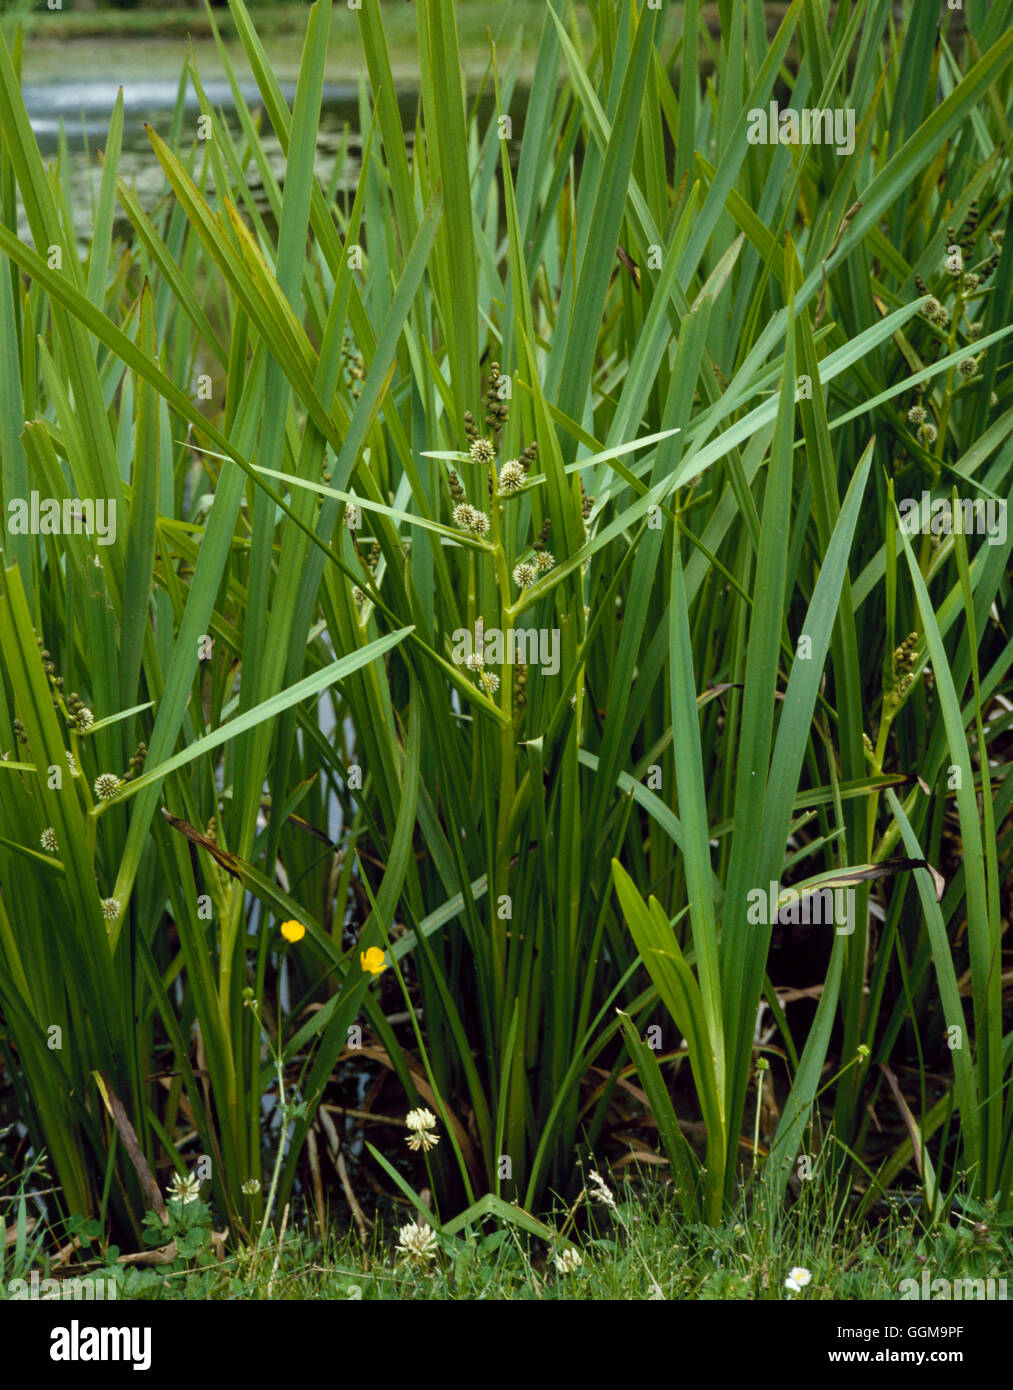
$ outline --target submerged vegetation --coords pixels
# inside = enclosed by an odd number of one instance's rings
[[[48,1164],[43,1230],[85,1267],[206,1274],[197,1296],[270,1294],[284,1241],[325,1241],[331,1207],[346,1206],[351,1232],[333,1266],[369,1271],[371,1208],[399,1203],[400,1261],[461,1281],[479,1240],[527,1297],[586,1276],[585,1297],[617,1295],[581,1270],[595,1247],[612,1250],[632,1296],[875,1296],[977,1230],[976,1247],[1006,1258],[1013,1200],[1013,1017],[1003,955],[1013,856],[1010,539],[1005,514],[1013,483],[1010,7],[967,0],[967,36],[952,46],[945,5],[792,0],[769,35],[762,3],[718,0],[716,37],[689,3],[674,43],[657,7],[630,1],[544,6],[532,83],[521,99],[508,3],[477,88],[465,85],[452,0],[417,5],[418,110],[409,117],[395,87],[381,4],[310,7],[292,107],[242,0],[228,14],[260,96],[249,105],[209,9],[235,112],[213,109],[192,58],[172,120],[147,135],[165,184],[150,209],[120,175],[123,93],[112,111],[84,255],[63,151],[45,168],[21,97],[22,35],[0,41],[0,1117],[0,1204],[24,1267],[43,1257],[17,1178]],[[350,135],[326,183],[313,169],[329,41],[362,51],[357,179],[342,182]],[[656,1268],[634,1222],[687,1231],[687,1263]],[[711,1239],[726,1251],[724,1282],[690,1272]],[[651,1165],[663,1175],[616,1195],[608,1184]],[[883,1277],[838,1281],[873,1249]],[[283,178],[263,152],[268,128],[285,151]],[[607,1231],[584,1224],[597,1192]]]

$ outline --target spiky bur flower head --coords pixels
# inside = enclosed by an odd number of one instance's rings
[[[122,785],[120,778],[111,773],[101,773],[94,782],[94,793],[98,799],[104,801],[109,800],[116,796]]]
[[[473,672],[481,671],[485,665],[484,653],[476,651],[468,654],[465,658],[464,663],[467,669]]]
[[[910,424],[915,425],[921,425],[927,418],[925,409],[920,405],[916,404],[910,408],[907,414],[907,419]]]
[[[56,854],[59,849],[58,841],[53,827],[47,827],[41,832],[40,841],[43,849],[52,854]]]
[[[241,1185],[241,1190],[244,1195],[251,1196],[257,1195],[261,1189],[261,1185],[260,1180],[254,1178],[248,1180]]]
[[[918,439],[928,447],[935,443],[937,436],[937,431],[936,427],[933,423],[926,421],[918,428]]]
[[[526,483],[527,475],[526,469],[520,461],[516,459],[504,463],[499,473],[498,482],[498,489],[500,493],[506,495],[514,493],[522,489]]]
[[[405,1123],[412,1132],[406,1139],[407,1146],[414,1151],[427,1152],[436,1146],[439,1141],[439,1136],[433,1132],[437,1123],[435,1114],[425,1108],[417,1108],[408,1113]]]
[[[185,1206],[199,1199],[201,1181],[195,1174],[181,1174],[177,1172],[173,1176],[167,1189],[167,1196],[171,1199],[178,1199]]]
[[[469,447],[469,456],[472,462],[480,464],[488,464],[492,462],[495,456],[495,447],[491,441],[480,436],[472,440]]]
[[[533,585],[537,577],[537,572],[534,564],[525,562],[521,562],[513,569],[513,579],[520,589],[525,589]]]
[[[583,1262],[581,1254],[577,1249],[569,1247],[553,1258],[558,1273],[563,1276],[573,1273],[581,1267]]]
[[[977,340],[981,335],[984,327],[980,321],[976,321],[968,324],[967,330],[970,340]]]
[[[426,1266],[434,1257],[438,1248],[435,1234],[431,1227],[425,1224],[412,1222],[400,1228],[398,1236],[398,1246],[401,1256]]]
[[[500,677],[493,672],[483,670],[481,674],[481,684],[486,693],[491,695],[496,693],[500,686]]]
[[[76,777],[81,774],[77,766],[74,754],[67,749],[66,754],[67,763],[71,776]]]
[[[967,357],[960,361],[957,368],[959,375],[965,379],[970,379],[974,377],[978,369],[978,359],[975,357]]]
[[[121,904],[119,900],[114,897],[112,897],[101,900],[101,907],[103,918],[108,921],[114,920],[119,916],[121,909]]]
[[[553,556],[550,552],[542,550],[535,554],[535,568],[540,572],[546,572],[552,568],[555,562]]]
[[[978,288],[980,284],[980,276],[973,272],[968,272],[963,275],[961,282],[961,293],[966,296],[975,292]]]
[[[455,507],[452,513],[452,520],[455,526],[477,536],[483,536],[487,534],[490,528],[490,523],[487,515],[466,502],[462,502]]]
[[[942,328],[948,326],[950,319],[949,311],[935,297],[931,296],[921,310],[922,315],[929,321]]]
[[[85,706],[78,692],[71,692],[67,698],[68,720],[69,725],[79,731],[84,731],[90,728],[94,723],[93,711]]]

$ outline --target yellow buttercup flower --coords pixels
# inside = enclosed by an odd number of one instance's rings
[[[289,942],[295,943],[301,940],[306,933],[304,925],[293,919],[283,923],[280,928],[282,936]]]
[[[385,959],[385,953],[381,948],[373,946],[360,953],[361,966],[363,970],[374,975],[379,975],[388,965]]]

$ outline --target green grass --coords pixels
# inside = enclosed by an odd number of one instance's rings
[[[1003,952],[1013,857],[1009,533],[1001,541],[904,533],[898,505],[923,493],[1013,500],[1011,379],[1013,34],[998,8],[971,7],[959,58],[919,4],[894,29],[882,0],[836,10],[794,0],[768,44],[760,3],[719,4],[720,36],[692,23],[674,43],[657,11],[634,3],[545,7],[522,132],[501,128],[524,69],[508,6],[484,60],[491,113],[461,76],[465,16],[448,0],[416,10],[417,113],[398,108],[392,36],[372,5],[359,10],[361,168],[347,193],[313,175],[329,38],[350,16],[324,0],[309,9],[293,106],[243,0],[230,0],[230,24],[287,162],[277,180],[222,34],[215,51],[235,93],[236,122],[209,106],[196,58],[186,72],[202,103],[198,131],[183,104],[149,137],[164,196],[149,214],[118,173],[123,107],[114,109],[86,256],[76,255],[67,153],[45,168],[21,102],[22,40],[0,43],[0,501],[41,494],[116,502],[116,537],[3,534],[0,604],[0,1050],[15,1112],[52,1165],[56,1208],[131,1249],[171,1175],[202,1167],[209,1210],[239,1248],[257,1250],[288,1209],[324,1214],[334,1188],[319,1155],[356,1142],[357,1177],[428,1211],[453,1252],[485,1220],[538,1240],[553,1201],[575,1201],[588,1155],[668,1161],[683,1221],[725,1230],[749,1183],[751,1223],[773,1232],[802,1165],[834,1161],[818,1221],[864,1220],[899,1187],[918,1194],[918,1218],[932,1233],[960,1230],[959,1197],[1006,1220],[1013,1202],[1013,1018]],[[854,152],[748,143],[748,111],[793,99],[857,112]],[[749,905],[769,885],[853,890],[850,932],[755,921]],[[558,639],[558,659],[463,665],[457,643],[481,619],[487,633],[529,626]],[[423,1105],[437,1116],[439,1147],[416,1156],[370,1130]],[[701,87],[671,77],[707,57],[714,70]],[[356,1111],[340,1136],[329,1114]]]
[[[192,1239],[187,1252],[166,1263],[126,1267],[84,1227],[79,1231],[77,1257],[54,1268],[37,1252],[4,1270],[5,1277],[73,1278],[116,1279],[119,1298],[174,1300],[549,1300],[892,1300],[924,1294],[924,1281],[993,1281],[1008,1277],[1013,1249],[1010,1233],[987,1211],[963,1211],[954,1226],[927,1230],[917,1201],[906,1195],[881,1203],[871,1223],[855,1224],[834,1214],[836,1193],[831,1175],[801,1185],[791,1208],[743,1197],[717,1227],[686,1222],[669,1186],[644,1173],[623,1181],[603,1177],[607,1198],[590,1178],[571,1204],[555,1203],[548,1219],[553,1235],[537,1239],[507,1221],[474,1223],[454,1242],[422,1259],[407,1257],[395,1238],[414,1214],[382,1203],[364,1236],[330,1224],[323,1238],[311,1231],[282,1229],[280,1249],[271,1239],[261,1248],[211,1248],[209,1209],[195,1202],[184,1226]],[[793,1291],[784,1282],[798,1266],[810,1273],[810,1282]],[[964,1298],[997,1297],[986,1282],[980,1292],[969,1283]],[[556,1256],[565,1248],[574,1253],[561,1269]]]

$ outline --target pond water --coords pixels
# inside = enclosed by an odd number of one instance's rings
[[[166,180],[145,132],[146,123],[168,136],[177,98],[177,81],[144,78],[120,82],[103,79],[25,85],[23,92],[28,117],[46,163],[58,154],[61,128],[68,148],[68,174],[76,233],[83,250],[90,234],[93,202],[97,199],[102,171],[96,152],[105,147],[110,115],[121,85],[124,99],[124,125],[119,172],[148,212],[166,192]],[[349,144],[338,187],[353,189],[359,173],[358,94],[354,84],[330,84],[324,89],[316,161],[317,176],[328,183],[347,131]],[[234,135],[239,129],[229,86],[225,81],[210,80],[203,85],[214,112],[223,111]],[[286,164],[280,143],[265,115],[261,122],[263,145],[271,171],[281,181]],[[187,87],[184,128],[195,133],[199,104],[194,89]],[[263,108],[255,84],[240,83],[243,97],[254,114]],[[255,196],[260,185],[260,173],[250,164],[247,178]],[[409,119],[415,104],[415,94],[406,91],[401,99]],[[294,84],[282,84],[283,96],[291,106],[295,92]],[[24,236],[27,229],[22,220],[18,233]]]

